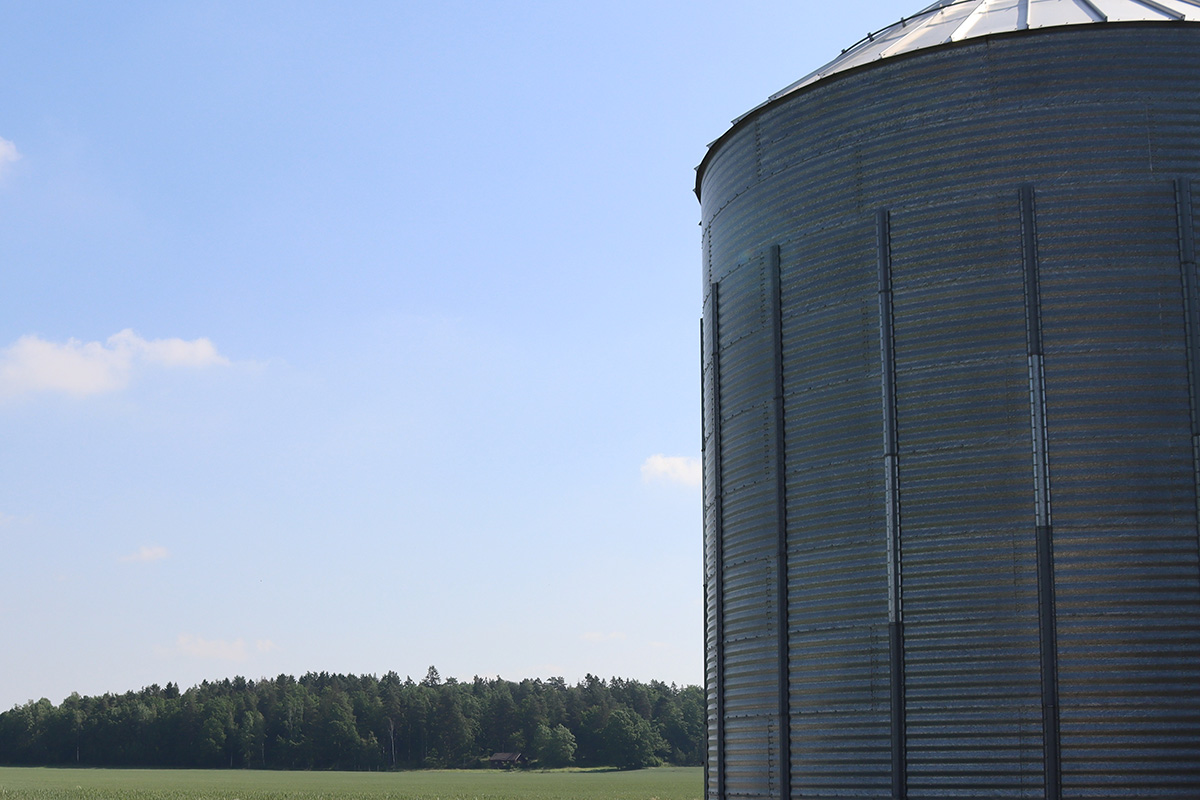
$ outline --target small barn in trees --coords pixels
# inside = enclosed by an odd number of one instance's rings
[[[515,766],[526,766],[529,760],[521,753],[495,753],[488,758],[489,767],[498,768],[510,769]]]

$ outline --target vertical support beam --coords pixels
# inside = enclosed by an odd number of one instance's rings
[[[1032,185],[1022,185],[1018,193],[1021,224],[1030,398],[1038,586],[1041,684],[1043,723],[1045,797],[1049,800],[1058,800],[1061,796],[1061,752],[1060,748],[1056,619],[1053,550],[1053,528],[1048,454],[1044,367],[1043,362],[1040,292],[1040,270],[1037,247],[1035,196]]]
[[[1191,185],[1190,179],[1181,178],[1175,181],[1175,188],[1185,323],[1194,480],[1196,494],[1198,537],[1197,544],[1200,549],[1200,298],[1198,294],[1198,284]]]
[[[726,797],[725,743],[724,676],[724,620],[723,501],[721,412],[719,283],[713,281],[709,286],[710,316],[708,350],[712,360],[711,372],[712,398],[712,445],[714,449],[713,470],[714,497],[712,510],[715,529],[713,551],[709,556],[713,563],[713,600],[711,612],[714,616],[714,672],[716,684],[714,691],[716,709],[715,713],[716,763],[709,767],[716,769],[717,795],[722,800]]]
[[[768,248],[765,267],[768,275],[772,313],[772,339],[775,382],[773,396],[774,428],[774,463],[777,515],[777,587],[778,703],[780,761],[780,800],[791,800],[790,693],[790,663],[788,601],[788,575],[785,411],[783,361],[783,317],[779,246],[775,245]]]
[[[1186,178],[1175,180],[1175,207],[1180,233],[1180,270],[1183,280],[1183,330],[1187,338],[1188,360],[1188,397],[1192,414],[1192,469],[1195,476],[1196,496],[1196,521],[1200,526],[1200,299],[1196,285],[1196,260],[1195,233],[1192,212],[1192,181]]]
[[[700,390],[701,430],[701,469],[702,473],[701,490],[702,521],[705,513],[705,492],[708,485],[707,458],[707,420],[705,396],[707,389],[704,376],[707,347],[705,332],[704,319],[702,314],[699,326],[699,343],[701,386]],[[707,599],[707,567],[702,558],[701,586],[705,596],[702,634],[706,641],[710,615],[710,611]],[[710,777],[710,768],[707,756],[708,746],[706,741],[705,750],[703,784],[704,797],[709,797]],[[706,667],[704,691],[706,711],[705,729],[707,737],[707,708],[708,698],[715,688],[708,684],[708,671]]]
[[[907,796],[906,727],[902,566],[901,555],[901,515],[899,485],[898,442],[890,236],[890,213],[881,209],[877,214],[878,295],[880,327],[881,383],[883,421],[883,463],[885,476],[886,528],[889,597],[888,602],[891,764],[891,795],[894,800],[904,800]]]

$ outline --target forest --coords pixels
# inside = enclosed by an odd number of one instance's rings
[[[705,719],[704,694],[699,687],[589,676],[573,686],[558,678],[511,681],[476,677],[470,682],[442,678],[433,666],[419,683],[390,671],[381,677],[315,673],[254,681],[239,677],[201,684],[181,692],[176,684],[92,697],[73,694],[57,706],[44,698],[0,713],[0,764],[130,767],[222,767],[229,768],[376,770],[485,766],[494,753],[519,753],[539,767],[610,766],[628,769],[664,764],[695,765],[702,763]]]

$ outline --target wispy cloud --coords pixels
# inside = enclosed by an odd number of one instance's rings
[[[229,360],[220,354],[209,339],[203,338],[188,341],[176,338],[145,340],[128,328],[111,336],[104,342],[81,342],[72,338],[64,343],[49,342],[33,334],[21,337],[12,345],[0,351],[0,396],[12,396],[35,392],[60,392],[81,396],[116,391],[126,387],[134,370],[141,365],[196,368],[229,365]]]
[[[9,166],[21,158],[21,155],[13,142],[0,137],[0,175],[3,175],[8,170]]]
[[[122,556],[119,560],[122,562],[149,562],[161,560],[168,557],[168,552],[166,548],[161,546],[143,546],[136,552]]]
[[[247,659],[248,653],[245,641],[240,638],[232,641],[220,640],[211,640],[191,634],[180,634],[177,638],[175,647],[167,652],[196,658],[229,661],[243,661]]]
[[[655,454],[646,459],[641,466],[642,479],[646,482],[661,481],[692,487],[700,486],[702,478],[702,468],[699,459],[681,456],[667,456],[660,454]]]
[[[242,637],[232,640],[208,639],[192,634],[179,634],[173,647],[156,646],[154,650],[160,656],[181,656],[198,659],[238,662],[245,661],[255,654],[261,655],[280,650],[279,646],[269,639],[258,639],[250,647]]]

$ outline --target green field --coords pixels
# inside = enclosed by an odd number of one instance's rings
[[[239,770],[158,770],[15,768],[0,768],[0,800],[155,800],[331,800],[338,798],[358,800],[697,800],[702,796],[702,769],[669,767],[631,771],[421,771],[386,773],[253,771]]]

